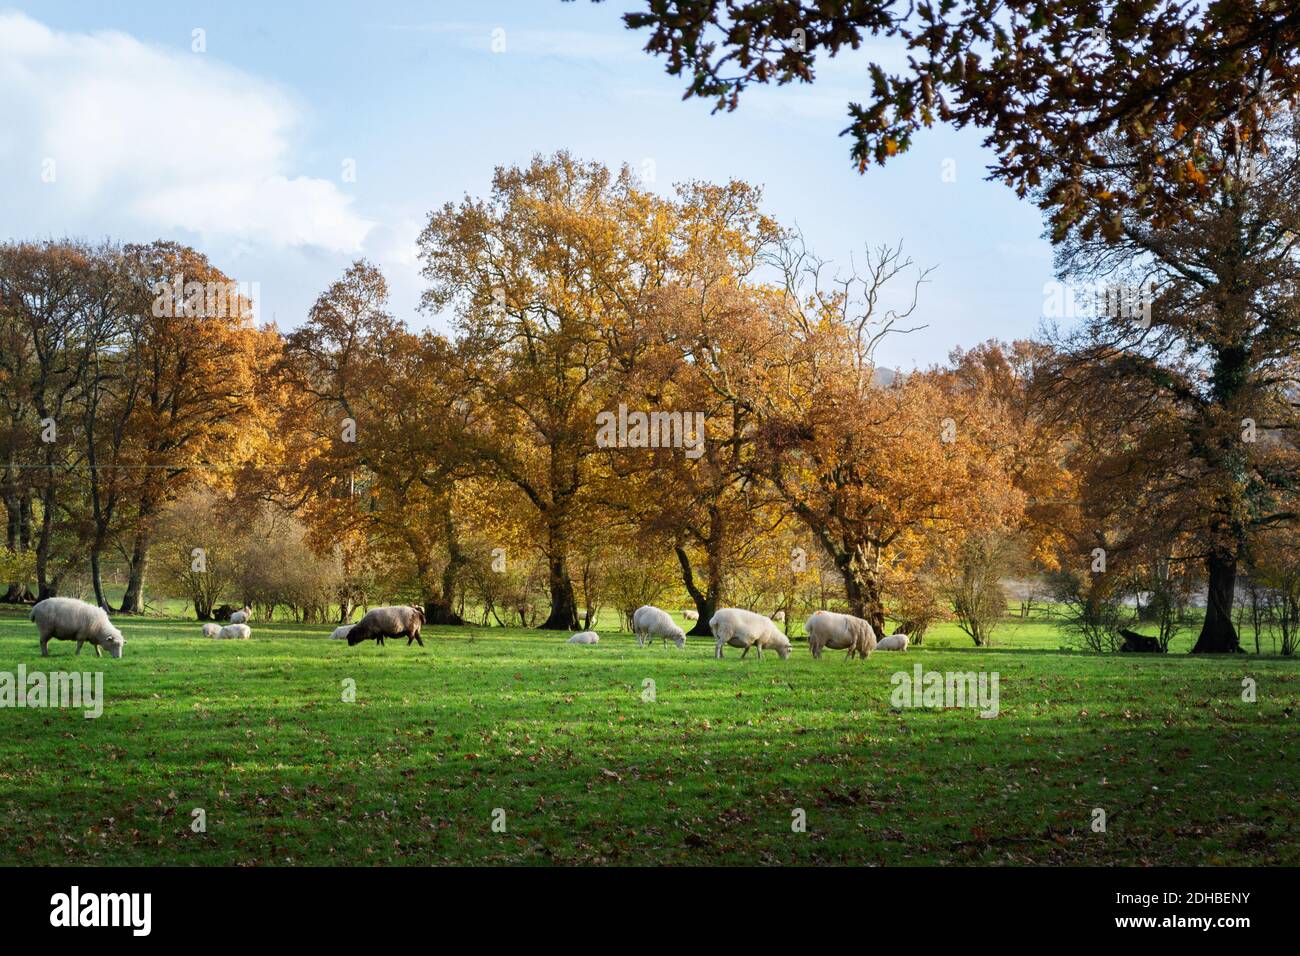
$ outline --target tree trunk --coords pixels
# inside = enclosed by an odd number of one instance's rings
[[[835,562],[843,580],[848,601],[850,614],[868,620],[878,637],[886,636],[884,610],[878,579],[873,569],[862,568],[851,553],[846,556],[836,556]]]
[[[540,629],[578,631],[578,615],[575,591],[568,573],[566,560],[563,550],[551,552],[548,556],[548,578],[551,606],[548,618],[540,625]]]
[[[448,560],[443,569],[441,577],[441,593],[427,597],[424,604],[426,623],[440,625],[459,626],[467,624],[453,608],[457,579],[465,558],[460,548],[455,526],[450,510],[444,514],[444,539],[448,554]]]
[[[692,567],[685,549],[679,546],[674,549],[682,570],[683,583],[698,612],[698,618],[692,628],[687,632],[688,636],[712,636],[709,622],[717,611],[720,598],[719,589],[716,581],[710,581],[706,586],[706,591],[701,591],[695,581]]]
[[[104,593],[102,581],[101,555],[102,545],[96,542],[92,545],[90,558],[92,582],[97,606],[106,611],[110,612],[111,608]]]
[[[437,596],[429,596],[425,601],[423,607],[427,624],[436,625],[460,626],[466,624],[462,617],[453,609],[450,603]]]
[[[153,508],[143,503],[140,510],[139,523],[134,539],[126,591],[119,611],[130,614],[142,614],[144,609],[143,591],[149,559],[150,539]]]
[[[1241,651],[1238,635],[1232,620],[1232,615],[1237,567],[1237,555],[1224,550],[1219,550],[1211,553],[1206,562],[1208,577],[1206,612],[1202,629],[1191,653],[1233,653]]]

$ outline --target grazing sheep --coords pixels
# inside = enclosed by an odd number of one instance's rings
[[[566,643],[584,645],[592,645],[599,643],[599,637],[597,633],[593,631],[585,631],[573,635]]]
[[[384,644],[386,638],[404,636],[408,637],[408,648],[413,641],[424,647],[419,631],[425,620],[424,610],[416,606],[406,605],[404,606],[385,606],[372,609],[357,622],[348,633],[346,640],[351,647],[365,640],[373,639],[380,645]]]
[[[1161,648],[1159,642],[1156,638],[1138,634],[1130,629],[1121,629],[1118,634],[1125,639],[1119,651],[1124,652],[1151,653],[1161,653]]]
[[[41,601],[34,605],[29,614],[29,620],[36,622],[42,656],[48,656],[48,643],[50,639],[77,641],[76,653],[79,654],[84,643],[91,643],[95,648],[96,657],[102,656],[102,649],[107,650],[113,659],[121,658],[125,641],[120,631],[112,625],[105,611],[101,608],[73,598],[53,597]]]
[[[248,625],[240,623],[241,624],[232,624],[222,627],[215,636],[216,639],[248,640],[251,636],[251,629]]]
[[[209,622],[202,625],[202,632],[205,637],[210,638],[217,638],[222,628],[220,624]]]
[[[640,646],[653,643],[655,637],[663,638],[665,645],[670,638],[679,649],[685,646],[685,632],[674,622],[668,613],[656,607],[647,605],[639,608],[634,612],[632,621],[634,633]]]
[[[233,612],[230,617],[230,624],[246,623],[251,617],[252,609],[246,606],[243,609]]]
[[[869,622],[851,615],[819,610],[809,617],[804,624],[813,658],[819,659],[824,648],[848,650],[848,659],[857,654],[866,659],[877,646],[876,634]]]
[[[685,610],[681,613],[685,620],[692,621],[698,621],[699,615],[698,611],[694,610]]]
[[[887,651],[907,651],[910,641],[908,634],[897,633],[893,635],[879,639],[876,644],[876,650]]]
[[[781,659],[788,658],[791,647],[789,639],[779,630],[771,619],[748,610],[733,608],[719,610],[708,623],[716,639],[715,658],[722,659],[724,644],[743,649],[742,659],[746,658],[749,648],[754,647],[760,660],[763,649],[775,650]]]
[[[341,640],[346,639],[355,625],[350,624],[337,627],[330,636],[330,640]]]

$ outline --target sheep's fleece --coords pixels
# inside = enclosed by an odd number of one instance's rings
[[[76,653],[80,653],[83,643],[91,643],[95,648],[97,656],[102,656],[102,650],[107,650],[112,658],[121,658],[125,641],[120,631],[112,625],[105,611],[101,608],[73,598],[53,597],[38,602],[30,611],[29,617],[37,626],[42,656],[48,656],[48,640],[77,641]]]

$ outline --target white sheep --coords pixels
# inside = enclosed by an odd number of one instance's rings
[[[566,643],[582,645],[592,645],[599,643],[599,637],[597,633],[593,631],[585,631],[572,635]]]
[[[694,610],[685,610],[681,613],[685,620],[692,621],[698,621],[699,615],[698,611]]]
[[[202,632],[204,637],[216,639],[222,627],[219,623],[209,622],[202,625]]]
[[[243,609],[236,611],[231,614],[229,623],[233,624],[246,623],[251,617],[252,609],[246,606]]]
[[[876,650],[889,651],[907,651],[910,641],[908,635],[900,633],[899,633],[879,639],[876,645]]]
[[[101,608],[73,598],[53,597],[37,602],[29,613],[29,620],[36,622],[42,656],[48,656],[48,643],[50,639],[77,641],[76,653],[79,654],[83,644],[88,643],[95,647],[96,656],[102,656],[102,650],[108,650],[110,657],[117,659],[122,656],[125,640],[120,631],[112,625],[105,611]]]
[[[349,633],[355,625],[350,624],[337,627],[330,635],[330,640],[346,640]]]
[[[217,639],[229,639],[246,640],[251,637],[251,629],[248,625],[240,623],[241,624],[233,624],[220,628],[215,637]]]
[[[640,646],[653,643],[655,637],[663,638],[665,645],[670,638],[678,648],[683,648],[685,643],[685,632],[675,623],[667,612],[656,607],[647,605],[639,608],[634,612],[632,621],[634,633]]]
[[[791,646],[789,639],[779,630],[771,619],[752,611],[735,608],[726,608],[718,611],[708,623],[716,639],[715,658],[722,659],[724,644],[744,649],[743,660],[751,647],[755,647],[760,660],[763,649],[775,650],[782,660],[789,657]]]
[[[877,646],[877,640],[873,627],[865,620],[848,614],[819,610],[810,616],[804,624],[813,658],[819,659],[824,648],[847,650],[849,659],[858,654],[866,659]]]
[[[774,614],[773,614],[771,619],[775,622],[780,623],[784,623],[786,620],[786,616],[785,611],[779,610]]]

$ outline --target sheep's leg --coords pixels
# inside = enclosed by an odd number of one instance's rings
[[[102,657],[102,649],[99,644],[95,644],[95,654],[97,658]]]
[[[43,635],[40,639],[41,656],[45,657],[49,657],[48,647],[49,635]]]
[[[742,660],[746,659],[749,649],[754,645],[746,645],[742,654]]]
[[[715,644],[715,659],[723,659],[723,641],[720,637]]]
[[[84,641],[82,639],[78,639],[75,653],[78,655],[80,654]]]

